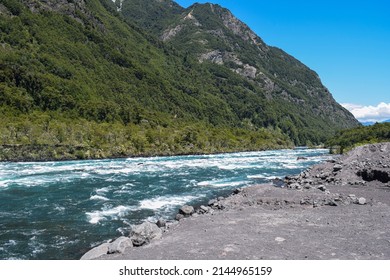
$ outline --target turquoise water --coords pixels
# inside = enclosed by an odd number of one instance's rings
[[[155,221],[160,217],[172,219],[181,205],[186,204],[199,205],[214,197],[228,194],[236,188],[270,181],[274,178],[298,173],[310,166],[320,162],[328,157],[328,150],[295,149],[287,150],[210,155],[121,159],[107,160],[32,163],[0,163],[0,259],[79,259],[86,250],[107,240],[129,233],[131,227],[146,220]],[[306,156],[309,160],[297,160],[298,156]]]

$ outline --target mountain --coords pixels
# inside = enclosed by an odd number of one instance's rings
[[[223,24],[223,17],[232,14],[218,6],[194,5],[193,12],[167,0],[136,1],[132,0],[117,1],[103,0],[3,0],[0,5],[0,111],[2,118],[0,125],[0,160],[27,160],[95,158],[137,155],[175,154],[248,150],[290,147],[292,143],[321,142],[340,128],[357,126],[356,120],[339,106],[321,84],[317,76],[303,65],[278,49],[267,46],[244,25],[231,17]],[[236,26],[230,25],[230,20],[245,30],[239,32]],[[205,44],[198,40],[209,40]]]
[[[390,118],[389,120],[385,120],[380,122],[362,122],[360,123],[364,126],[369,126],[373,125],[377,123],[390,123]]]
[[[142,14],[137,8],[144,9],[141,5],[133,5],[137,0],[124,0],[123,4],[125,17],[129,17],[167,43],[184,52],[194,55],[200,63],[207,64],[221,84],[238,79],[245,80],[249,85],[244,86],[246,92],[238,96],[230,96],[227,102],[239,99],[244,95],[246,99],[251,101],[237,111],[241,113],[240,117],[248,119],[256,126],[279,126],[296,142],[302,143],[304,138],[316,141],[321,141],[322,136],[314,137],[320,130],[327,134],[332,134],[337,129],[359,125],[353,115],[337,103],[329,92],[322,84],[318,75],[300,62],[280,49],[269,46],[246,25],[238,19],[228,10],[220,6],[209,3],[205,4],[195,4],[186,9],[175,9],[159,28],[150,28],[136,17],[132,17],[126,10],[131,10],[133,14]],[[165,3],[166,11],[172,6],[172,1],[163,1],[153,0],[147,1],[149,6],[154,3],[156,7]],[[263,100],[268,100],[266,105]],[[234,103],[229,105],[234,108]]]

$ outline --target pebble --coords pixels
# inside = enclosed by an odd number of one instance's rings
[[[362,197],[358,199],[358,204],[361,205],[365,205],[366,203],[366,199]]]
[[[283,242],[287,239],[285,239],[281,237],[277,237],[276,236],[275,241],[279,242]]]
[[[317,188],[320,190],[325,192],[327,190],[325,186],[323,185],[321,185]]]

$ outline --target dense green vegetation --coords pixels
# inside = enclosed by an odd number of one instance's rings
[[[335,137],[332,138],[327,141],[327,146],[332,147],[340,146],[340,153],[347,152],[355,147],[360,146],[365,144],[369,144],[381,142],[390,142],[390,123],[377,123],[371,126],[361,126],[353,129],[345,130],[338,132]]]
[[[197,56],[170,43],[163,43],[151,32],[140,27],[127,15],[124,2],[123,15],[117,12],[115,4],[110,0],[62,1],[35,1],[5,0],[0,3],[0,113],[2,117],[0,124],[0,160],[23,159],[36,159],[95,158],[138,155],[174,154],[263,149],[289,147],[294,143],[298,145],[323,142],[336,129],[328,123],[328,116],[313,113],[316,108],[308,106],[305,110],[283,98],[274,97],[270,99],[258,84],[246,79],[223,66],[207,62],[199,64]],[[159,20],[153,24],[157,31],[174,20],[166,18],[171,11],[175,17],[183,9],[169,1],[138,1],[137,4],[168,3],[170,8],[158,7]],[[342,119],[343,125],[354,125],[353,121]],[[303,90],[291,89],[298,95],[303,95]],[[142,13],[138,19],[142,20],[147,13]],[[337,112],[335,102],[331,106]],[[151,19],[145,19],[145,24]]]

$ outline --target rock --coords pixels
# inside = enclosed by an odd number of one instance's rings
[[[326,201],[325,205],[332,206],[338,206],[338,204],[333,200],[329,200],[327,201]]]
[[[362,197],[358,199],[358,204],[361,205],[365,205],[366,203],[366,199]]]
[[[206,206],[202,205],[200,207],[200,211],[203,213],[207,213],[209,210],[210,209]]]
[[[342,165],[338,164],[336,164],[335,166],[334,164],[333,170],[334,172],[338,172],[339,171],[343,168]]]
[[[148,243],[153,240],[156,239],[160,239],[162,236],[162,230],[155,224],[149,222],[145,222],[145,223],[135,227],[132,232],[130,238],[134,246],[141,246]]]
[[[185,216],[181,214],[177,214],[175,218],[178,222],[179,221],[185,218]]]
[[[166,226],[166,221],[164,219],[160,218],[157,222],[156,225],[160,228],[165,228]]]
[[[208,202],[208,206],[213,206],[216,202],[217,204],[217,200],[213,199]]]
[[[185,216],[189,216],[194,213],[194,207],[187,205],[182,206],[179,210],[179,214],[181,214]]]
[[[272,180],[272,182],[273,186],[277,187],[281,187],[281,188],[285,187],[285,181],[279,178],[276,178]]]
[[[240,188],[236,189],[233,191],[233,194],[237,195],[238,194],[242,192],[242,189]]]
[[[309,158],[301,156],[300,156],[296,159],[299,160],[306,160]]]
[[[81,260],[92,260],[104,255],[105,255],[108,253],[109,243],[104,243],[90,250],[81,257]]]
[[[224,199],[225,198],[221,196],[216,199],[219,201],[223,201]]]
[[[292,184],[291,183],[289,187],[293,189],[301,189],[303,188],[299,185],[301,184],[295,183]]]
[[[327,189],[324,185],[320,185],[317,189],[321,190],[321,191],[325,192]]]
[[[113,242],[109,244],[108,251],[107,253],[110,254],[118,253],[122,253],[124,252],[126,248],[133,247],[133,244],[130,238],[122,236],[121,236]]]

